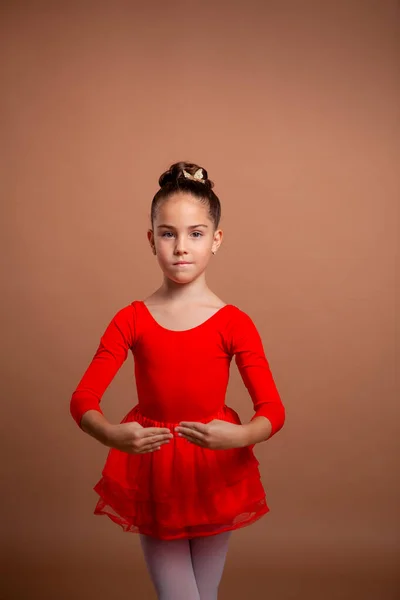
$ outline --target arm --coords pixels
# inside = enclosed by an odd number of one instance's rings
[[[101,337],[100,342],[95,354],[73,394],[70,401],[70,413],[80,428],[88,434],[105,443],[107,430],[109,423],[104,416],[100,405],[101,399],[105,391],[128,356],[128,350],[133,347],[135,340],[134,305],[129,305],[116,313]]]
[[[269,419],[263,416],[254,415],[249,423],[242,424],[243,430],[243,446],[253,446],[258,443],[265,441],[271,437],[272,429],[272,425]]]
[[[253,402],[255,412],[249,423],[243,424],[245,445],[252,445],[269,439],[282,428],[285,420],[285,409],[274,381],[258,330],[250,317],[244,311],[239,311],[231,327],[231,351],[235,356],[235,361],[243,381]]]
[[[82,430],[86,433],[93,437],[98,441],[103,444],[107,446],[109,437],[109,432],[111,425],[104,415],[97,410],[89,409],[83,415],[80,421],[79,425]]]

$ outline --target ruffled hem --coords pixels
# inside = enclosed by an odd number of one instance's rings
[[[254,502],[252,506],[249,506],[247,512],[243,512],[235,516],[230,522],[218,523],[197,524],[192,526],[184,525],[174,528],[170,526],[162,526],[153,522],[147,523],[139,523],[135,517],[123,517],[119,514],[100,497],[94,512],[95,515],[104,515],[108,517],[115,523],[121,527],[124,532],[143,534],[162,539],[167,540],[198,537],[204,537],[219,534],[225,531],[234,530],[250,525],[255,522],[263,516],[270,510],[266,503],[265,495],[261,500]]]
[[[93,488],[100,497],[94,511],[95,515],[106,515],[126,532],[141,533],[163,539],[177,539],[212,535],[250,525],[269,511],[258,467],[259,463],[253,453],[253,446],[220,450],[213,450],[199,446],[175,435],[168,444],[161,446],[161,451],[142,454],[129,454],[112,448],[109,452],[100,480]],[[156,421],[143,416],[137,404],[121,422],[137,421],[144,426],[169,427],[174,434],[175,423]],[[217,418],[237,424],[241,423],[239,415],[225,404],[220,411],[204,422]]]

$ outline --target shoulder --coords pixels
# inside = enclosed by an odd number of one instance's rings
[[[223,330],[224,338],[228,348],[232,351],[242,342],[250,340],[259,342],[260,336],[257,327],[252,317],[244,310],[235,305],[228,304],[225,310],[225,316],[223,324]]]
[[[227,306],[227,322],[232,326],[239,326],[254,325],[254,322],[251,316],[247,312],[235,305],[229,304],[225,306]]]
[[[136,339],[136,318],[134,305],[132,302],[114,311],[105,331],[103,335],[119,339],[122,337],[124,341],[128,346],[132,346]]]
[[[130,323],[134,320],[135,312],[134,302],[132,302],[126,305],[121,308],[117,309],[113,316],[113,320],[121,323],[125,322]]]

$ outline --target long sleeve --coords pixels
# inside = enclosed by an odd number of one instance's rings
[[[100,338],[100,343],[95,354],[73,394],[70,401],[70,413],[80,428],[82,415],[89,410],[93,409],[103,414],[100,405],[101,398],[127,357],[129,349],[133,348],[135,340],[135,331],[134,308],[131,304],[116,313]]]
[[[270,421],[272,428],[270,437],[282,428],[285,420],[285,410],[271,372],[260,335],[252,319],[243,311],[239,309],[230,327],[230,353],[235,356],[235,362],[245,385],[253,402],[255,413],[251,420],[258,416],[264,416]]]

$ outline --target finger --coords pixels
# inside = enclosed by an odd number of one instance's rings
[[[139,453],[143,453],[152,452],[161,448],[161,446],[167,443],[170,443],[167,441],[163,441],[161,442],[157,442],[150,444],[146,444],[139,452]]]
[[[207,429],[207,424],[199,422],[180,422],[179,425],[179,429],[182,427],[191,429],[191,430],[203,433],[206,433]]]
[[[196,430],[189,427],[180,427],[179,429],[179,433],[181,433],[185,436],[186,436],[200,440],[204,440],[206,436],[202,433]]]
[[[140,451],[137,453],[141,454],[153,452],[160,450],[160,446],[155,446],[153,447],[147,447],[147,448]]]
[[[172,436],[167,434],[162,434],[164,435],[155,435],[151,437],[144,437],[140,439],[139,444],[141,447],[143,449],[154,446],[154,445],[158,445],[162,443],[169,442],[172,438]]]
[[[170,442],[171,438],[170,436],[164,434],[164,435],[160,436],[156,436],[153,438],[144,438],[141,440],[143,449],[144,448],[151,447],[162,444]]]
[[[156,451],[159,446],[146,446],[137,452],[138,454],[142,454],[151,452]]]
[[[197,445],[205,447],[205,442],[201,437],[190,434],[191,433],[185,434],[182,433],[182,437],[186,439],[188,441]]]
[[[172,432],[167,428],[147,427],[144,431],[143,433],[143,437],[151,437],[151,436],[163,434],[164,435]]]

